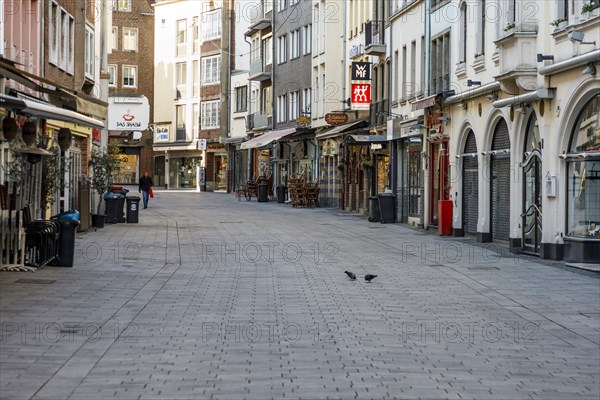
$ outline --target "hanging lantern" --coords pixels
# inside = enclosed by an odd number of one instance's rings
[[[27,122],[26,121],[22,127],[22,128],[21,132],[23,141],[29,146],[36,142],[37,134],[37,127],[35,123],[30,121]]]
[[[62,128],[59,130],[58,137],[58,142],[60,149],[64,152],[65,152],[70,148],[71,144],[72,137],[71,130],[68,128]]]
[[[8,140],[9,141],[13,140],[15,138],[17,134],[18,126],[15,119],[10,117],[7,117],[3,119],[2,125],[4,138]]]

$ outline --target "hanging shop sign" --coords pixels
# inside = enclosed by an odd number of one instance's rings
[[[352,62],[352,80],[363,81],[371,81],[371,73],[372,67],[371,69],[372,64],[369,62]]]
[[[330,138],[324,141],[322,148],[322,155],[325,156],[333,156],[337,155],[338,151],[338,146],[336,141],[331,138]]]
[[[130,131],[134,130],[141,131],[148,129],[149,119],[149,104],[148,99],[143,95],[138,97],[110,97],[108,103],[108,129],[119,131]]]
[[[33,144],[36,140],[37,136],[37,126],[34,122],[28,121],[23,124],[21,132],[23,141],[29,146]]]
[[[325,120],[328,125],[336,126],[346,124],[348,121],[348,115],[344,113],[345,114],[339,113],[327,113],[325,116]]]
[[[371,84],[352,84],[352,88],[351,107],[352,110],[370,110],[371,94]]]
[[[71,147],[72,137],[72,133],[70,129],[68,128],[60,128],[58,134],[58,142],[60,149],[64,152],[65,152]]]
[[[197,144],[197,149],[202,151],[206,151],[207,149],[207,139],[198,139]]]
[[[155,130],[155,143],[168,142],[169,142],[169,129],[170,129],[169,125],[156,125]]]
[[[225,145],[220,143],[209,143],[206,148],[210,151],[225,150]],[[201,140],[207,140],[205,139],[198,139]]]
[[[10,141],[14,139],[16,137],[18,129],[18,126],[16,121],[15,118],[9,117],[5,117],[2,123],[3,135],[6,140]]]
[[[95,142],[101,142],[101,130],[96,128],[93,128],[92,131],[92,140]]]
[[[294,120],[294,122],[300,126],[305,127],[309,126],[311,122],[310,118],[307,117],[303,115]]]

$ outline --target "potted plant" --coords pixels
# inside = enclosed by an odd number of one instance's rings
[[[93,153],[90,163],[92,170],[91,187],[99,196],[98,200],[97,213],[92,215],[92,226],[99,228],[104,226],[106,215],[101,213],[101,204],[102,206],[103,195],[109,191],[113,183],[113,174],[117,171],[120,161],[118,157],[118,147],[110,145],[107,150],[100,150]]]
[[[67,183],[64,178],[66,169],[67,160],[61,158],[61,153],[59,147],[52,145],[45,145],[44,148],[52,154],[42,159],[42,167],[44,172],[41,178],[41,202],[42,214],[44,218],[48,217],[47,213],[54,203],[56,199],[56,195],[61,187],[65,187]],[[42,143],[43,145],[47,141],[47,137],[43,137]]]
[[[581,13],[589,13],[600,7],[600,2],[596,0],[590,0],[586,2],[585,2],[582,7]]]
[[[555,29],[560,29],[565,26],[566,26],[567,19],[563,18],[560,18],[550,22],[550,25],[555,27]]]
[[[503,30],[506,32],[508,32],[514,29],[516,25],[514,22],[510,22],[512,23],[508,23]]]

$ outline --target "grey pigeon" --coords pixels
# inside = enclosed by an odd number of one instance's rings
[[[349,271],[344,271],[347,276],[352,280],[356,280],[356,275],[353,273]]]
[[[368,283],[369,282],[378,276],[376,275],[367,274],[366,276],[365,274],[365,279]]]

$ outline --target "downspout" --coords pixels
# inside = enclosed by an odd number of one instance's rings
[[[229,32],[229,38],[227,60],[228,65],[227,72],[227,87],[229,95],[226,95],[227,101],[227,118],[226,125],[227,129],[226,132],[228,137],[231,136],[231,102],[230,97],[231,93],[231,60],[232,56],[235,56],[235,47],[232,51],[232,22],[235,18],[234,9],[235,2],[229,5],[229,20],[228,24]],[[227,161],[228,163],[227,179],[228,185],[227,191],[228,193],[235,190],[235,150],[228,153]],[[227,144],[228,150],[231,149],[232,144]]]
[[[431,0],[425,0],[425,62],[424,91],[426,97],[430,96],[431,91],[430,82],[430,77],[431,73],[430,69],[431,57]],[[427,187],[429,183],[427,178],[428,174],[427,151],[427,147],[428,143],[426,139],[426,135],[424,132],[422,140],[423,144],[422,171],[422,188],[423,192],[420,201],[421,212],[420,213],[420,226],[428,230],[428,225],[429,213],[427,207],[426,196],[428,199],[429,193]]]
[[[252,168],[252,149],[248,149],[247,152],[246,176],[246,180],[251,180],[252,178],[251,174]],[[252,47],[251,42],[249,42],[247,37],[248,36],[244,35],[244,40],[248,45],[250,49],[249,66],[252,61]],[[252,88],[251,84],[249,84],[248,87],[250,94]],[[247,118],[250,114],[247,110],[246,112],[246,116]],[[250,101],[249,104],[251,104]]]

